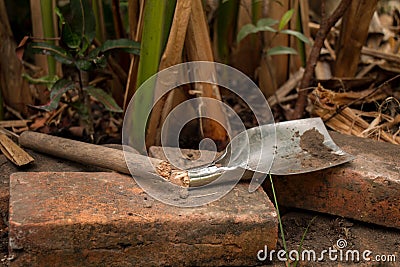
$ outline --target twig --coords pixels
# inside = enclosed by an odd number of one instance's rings
[[[339,5],[332,14],[329,18],[323,18],[321,25],[316,35],[315,41],[307,61],[304,74],[299,89],[309,87],[312,79],[313,75],[320,53],[321,49],[326,38],[331,29],[336,23],[344,14],[350,4],[351,0],[342,0]],[[294,111],[290,114],[287,114],[288,119],[298,119],[302,117],[304,113],[307,102],[307,91],[300,90],[298,99],[297,99]],[[324,13],[324,2],[326,1],[322,1],[321,4],[322,9],[322,13]]]
[[[5,109],[9,112],[16,117],[21,120],[25,120],[24,119],[20,113],[21,112],[19,112],[11,107],[5,104],[4,105]]]
[[[359,101],[371,96],[384,87],[395,80],[398,80],[396,79],[400,78],[400,73],[392,78],[384,82],[380,85],[379,86],[374,88],[370,93],[364,96],[354,100],[347,104],[338,108],[335,113],[334,113],[325,120],[323,121],[326,122],[328,121],[337,115],[346,108],[350,106]]]
[[[276,93],[268,98],[268,102],[270,106],[273,106],[282,101],[282,99],[290,93],[296,86],[300,81],[304,73],[304,69],[300,68],[299,70],[290,77],[288,81],[283,84],[279,89],[274,92]]]
[[[364,46],[361,51],[362,54],[378,58],[383,59],[388,61],[393,62],[400,64],[400,56],[396,54],[392,53],[387,53],[383,52],[373,49]]]
[[[5,121],[0,121],[0,127],[8,128],[11,127],[26,127],[28,122],[31,122],[31,120],[3,120]]]
[[[325,39],[324,42],[324,44],[326,48],[331,56],[333,60],[336,60],[336,54],[334,50],[329,43],[329,41]]]
[[[335,113],[334,113],[324,120],[324,122],[326,122],[330,120],[334,117],[342,112],[345,108],[349,107],[355,103],[360,101],[373,95],[379,90],[386,86],[390,83],[399,78],[400,78],[400,74],[399,74],[394,77],[384,82],[380,85],[374,88],[371,92],[366,95],[354,100],[349,103],[338,108]]]

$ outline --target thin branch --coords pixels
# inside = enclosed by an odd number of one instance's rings
[[[400,74],[399,74],[384,82],[380,85],[374,88],[371,92],[366,95],[354,100],[347,104],[338,108],[335,112],[326,119],[323,121],[326,122],[330,120],[334,117],[342,112],[345,108],[349,107],[355,103],[372,96],[377,92],[387,86],[392,82],[400,78]]]
[[[307,62],[304,75],[300,85],[300,89],[309,87],[311,83],[316,65],[319,58],[320,52],[324,42],[327,36],[331,29],[344,14],[351,2],[351,0],[342,0],[339,5],[332,14],[329,18],[322,18],[321,26],[318,31],[316,35],[315,41],[309,56]],[[306,105],[307,105],[307,90],[300,90],[298,99],[297,99],[294,111],[290,114],[287,114],[288,119],[298,119],[303,117]],[[324,2],[326,1],[322,1],[321,8],[324,14]]]

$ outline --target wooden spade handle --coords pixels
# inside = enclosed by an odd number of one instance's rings
[[[121,150],[111,148],[68,139],[30,131],[25,131],[20,135],[19,140],[20,145],[33,150],[39,152],[80,163],[83,164],[97,166],[127,174],[131,174],[125,162],[125,155],[129,156],[130,165],[133,172],[146,172],[155,173],[162,176],[169,175],[170,171],[170,165],[165,161],[158,159],[151,158],[138,154],[124,152]],[[149,165],[149,160],[153,164]]]

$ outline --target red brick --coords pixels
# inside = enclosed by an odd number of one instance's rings
[[[292,207],[343,216],[361,221],[400,229],[400,146],[361,138],[332,133],[333,140],[344,150],[356,156],[353,162],[329,169],[306,174],[274,177],[274,183],[278,197],[278,203],[283,206]],[[266,183],[263,187],[269,191],[271,186]]]
[[[278,228],[275,209],[264,192],[259,190],[252,194],[248,193],[246,184],[240,184],[222,199],[207,205],[195,208],[180,208],[166,205],[151,198],[139,188],[131,177],[114,173],[14,173],[10,179],[10,254],[16,256],[10,266],[118,266],[203,265],[207,266],[226,265],[257,265],[257,252],[266,245],[272,248],[276,245]]]

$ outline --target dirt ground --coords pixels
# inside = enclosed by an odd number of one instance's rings
[[[301,241],[306,228],[310,224],[304,239],[302,249],[316,252],[316,258],[320,257],[323,250],[329,252],[329,248],[338,250],[337,252],[332,252],[331,257],[325,253],[322,261],[317,261],[299,262],[298,266],[396,266],[400,266],[400,231],[395,229],[390,229],[374,225],[359,222],[340,217],[297,210],[298,211],[286,211],[282,218],[283,225],[288,251],[297,250]],[[362,255],[365,250],[371,251],[370,257],[371,261],[364,260]],[[359,253],[359,261],[356,256],[353,256],[349,251],[357,250]],[[284,264],[275,258],[274,263],[275,266],[284,266]],[[279,239],[278,250],[283,248],[282,239]],[[377,262],[380,256],[382,260],[386,257],[386,262]],[[342,252],[342,257],[339,251],[340,246],[343,247]],[[336,256],[338,260],[330,260],[335,258]],[[308,254],[304,254],[306,259]]]
[[[337,245],[338,240],[344,240],[348,243],[344,250],[357,250],[361,251],[368,250],[372,251],[371,258],[378,254],[388,256],[395,255],[397,263],[389,263],[367,262],[362,260],[353,262],[337,261],[332,261],[326,256],[324,261],[316,262],[312,261],[298,264],[298,266],[400,266],[400,231],[363,223],[339,217],[296,210],[289,210],[281,207],[283,227],[287,244],[288,250],[297,250],[304,232],[311,220],[313,220],[304,239],[303,249],[311,250],[315,250],[318,256],[322,250],[332,248]],[[85,166],[48,157],[28,150],[28,151],[35,159],[35,164],[31,167],[20,170],[14,166],[2,155],[0,155],[0,210],[2,218],[0,222],[0,245],[1,261],[3,265],[8,265],[10,259],[8,253],[8,230],[7,226],[8,216],[9,186],[9,178],[10,174],[18,171],[28,171],[32,172],[43,171],[99,171],[100,169],[92,168]],[[283,262],[279,261],[275,255],[272,262],[268,261],[260,261],[261,265],[266,264],[269,266],[284,266]],[[280,239],[277,250],[282,249],[283,245],[282,239]]]

